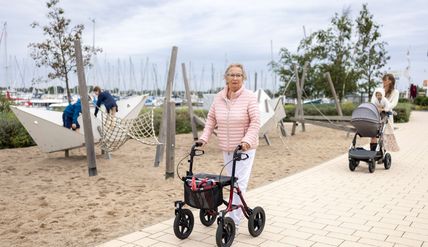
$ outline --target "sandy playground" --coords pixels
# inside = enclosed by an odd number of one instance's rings
[[[88,177],[86,164],[85,149],[72,150],[69,158],[65,158],[63,153],[44,154],[36,147],[0,150],[0,246],[93,246],[173,217],[174,213],[174,201],[183,198],[182,183],[178,178],[171,180],[164,180],[165,167],[163,163],[159,168],[153,167],[155,147],[144,145],[131,140],[118,151],[114,152],[111,160],[102,159],[100,148],[96,148],[97,158],[98,176]],[[353,137],[347,137],[346,132],[308,125],[305,132],[300,132],[300,126],[296,135],[285,139],[285,145],[275,132],[269,136],[273,146],[268,146],[261,138],[257,152],[249,189],[263,185],[314,166],[346,152]],[[216,144],[214,135],[206,149],[206,155],[196,160],[194,171],[218,173],[221,169],[222,156]],[[192,134],[176,136],[176,164],[188,152],[192,143]],[[186,159],[180,171],[183,175],[187,165]],[[347,160],[343,160],[343,165],[347,167]],[[287,125],[289,134],[291,125]]]

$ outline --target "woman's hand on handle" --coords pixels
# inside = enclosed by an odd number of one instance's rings
[[[241,148],[242,146],[241,150],[243,151],[246,151],[250,149],[251,145],[246,142],[241,142]]]
[[[200,140],[195,141],[195,146],[198,147],[203,147],[207,144],[206,143],[204,140],[198,139]]]

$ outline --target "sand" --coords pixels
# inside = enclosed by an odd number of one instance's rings
[[[70,152],[71,157],[65,159],[63,153],[44,154],[36,147],[0,150],[0,246],[93,246],[173,217],[175,200],[183,200],[182,182],[177,178],[168,180],[164,180],[165,168],[164,164],[157,168],[153,167],[155,147],[141,144],[131,139],[119,151],[113,152],[111,161],[104,159],[99,148],[96,149],[98,173],[95,177],[88,177],[86,164],[85,149],[77,149]],[[271,147],[261,138],[249,186],[249,190],[312,167],[346,152],[352,140],[352,136],[347,137],[346,132],[308,125],[305,132],[298,132],[295,136],[284,138],[284,144],[275,131],[270,134]],[[195,161],[195,171],[219,173],[222,163],[222,156],[216,145],[216,137],[213,136],[209,145],[205,148],[206,154]],[[176,165],[189,151],[193,139],[190,134],[176,135]],[[186,158],[179,172],[183,174],[188,166]],[[347,167],[347,160],[343,160],[343,165]]]

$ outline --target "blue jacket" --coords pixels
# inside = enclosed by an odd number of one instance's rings
[[[112,107],[116,107],[116,111],[118,111],[118,108],[116,102],[110,93],[106,91],[102,91],[98,96],[97,103],[96,102],[95,116],[98,114],[99,106],[100,108],[103,103],[105,107],[108,113],[109,113]]]
[[[78,101],[74,104],[69,104],[65,109],[63,113],[64,113],[64,115],[68,117],[72,117],[72,123],[77,124],[78,124],[77,118],[78,120],[79,115],[81,112],[81,102],[79,98]]]

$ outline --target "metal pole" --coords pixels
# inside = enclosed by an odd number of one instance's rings
[[[338,100],[336,92],[329,72],[326,72],[324,75],[327,79],[328,82],[334,98],[335,99],[336,109],[339,115],[339,116],[343,116],[343,115],[339,100]]]
[[[76,62],[79,86],[79,91],[81,99],[82,107],[82,114],[84,130],[85,143],[87,154],[88,170],[89,176],[97,176],[96,159],[94,147],[94,139],[92,129],[90,112],[88,99],[88,95],[85,76],[80,40],[75,40],[74,45],[75,46]]]
[[[188,108],[191,126],[192,130],[193,138],[194,140],[198,140],[198,135],[195,121],[193,115],[193,108],[191,98],[190,89],[186,71],[185,64],[186,63],[182,63],[182,68],[183,78],[185,86],[186,96],[188,104]]]

